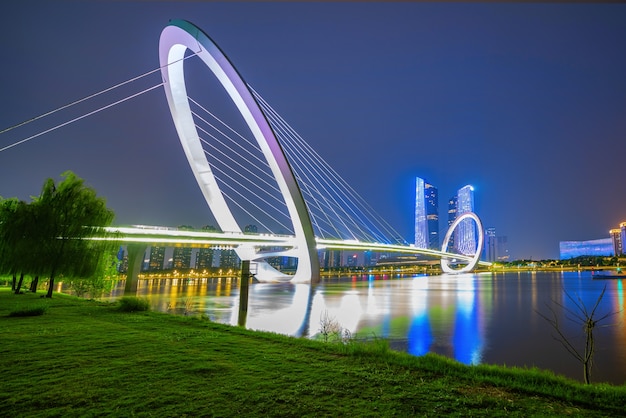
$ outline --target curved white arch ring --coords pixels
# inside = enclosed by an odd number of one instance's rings
[[[261,281],[274,281],[315,282],[319,280],[319,265],[313,229],[307,208],[291,168],[281,147],[265,116],[248,87],[232,64],[215,43],[200,29],[188,21],[174,19],[161,33],[159,48],[161,71],[168,103],[183,149],[200,188],[222,231],[241,232],[241,229],[231,212],[223,196],[204,153],[194,122],[187,95],[184,74],[184,56],[187,49],[195,52],[217,78],[231,98],[254,136],[268,163],[284,198],[293,226],[296,239],[296,246],[283,254],[298,257],[298,267],[295,276],[287,276],[270,267],[252,247],[235,249],[240,259],[257,261],[258,267],[256,278]]]
[[[442,247],[442,252],[447,252],[448,245],[453,232],[462,221],[469,218],[475,221],[478,232],[478,243],[476,252],[471,262],[470,262],[465,266],[459,269],[452,269],[449,265],[448,259],[444,258],[441,259],[441,268],[444,273],[464,273],[469,272],[474,269],[478,262],[483,249],[484,241],[484,234],[482,224],[478,216],[472,212],[466,212],[457,217],[446,233]]]

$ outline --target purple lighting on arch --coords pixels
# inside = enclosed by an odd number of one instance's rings
[[[227,231],[240,233],[241,229],[224,198],[206,157],[193,120],[186,89],[184,70],[184,55],[188,48],[199,57],[222,85],[241,114],[263,153],[283,197],[292,222],[297,243],[293,249],[285,251],[285,255],[296,256],[299,261],[295,276],[288,276],[277,271],[265,262],[256,248],[240,246],[235,250],[241,259],[257,262],[257,279],[261,281],[308,281],[317,282],[319,278],[319,264],[314,233],[307,207],[287,159],[262,110],[248,87],[232,64],[216,44],[199,28],[187,21],[174,19],[162,32],[159,47],[161,70],[166,95],[174,123],[183,149],[200,188],[221,229]]]

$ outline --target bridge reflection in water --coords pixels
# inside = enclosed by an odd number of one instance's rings
[[[277,284],[255,283],[250,284],[246,328],[314,338],[321,328],[321,321],[326,315],[358,338],[384,338],[389,340],[392,348],[419,356],[432,351],[468,364],[484,363],[548,369],[581,381],[580,365],[553,339],[551,326],[536,313],[545,312],[557,300],[571,310],[564,291],[581,298],[587,306],[593,306],[605,282],[591,279],[590,273],[561,273],[521,272],[514,273],[425,276],[356,276],[341,278],[325,278],[319,285],[284,283]],[[233,277],[200,279],[160,279],[140,280],[137,296],[149,298],[153,309],[178,314],[205,315],[214,322],[237,325],[239,309],[239,278]],[[621,312],[609,322],[619,325],[599,329],[596,335],[596,356],[594,360],[594,380],[622,384],[626,381],[626,353],[620,347],[626,346],[626,314],[622,308],[626,300],[620,280],[607,282],[607,290],[599,309],[603,312]],[[569,335],[580,335],[580,325],[563,319],[564,330]],[[115,298],[123,296],[123,281],[110,297]]]

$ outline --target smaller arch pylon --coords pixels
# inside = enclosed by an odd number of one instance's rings
[[[455,219],[455,220],[450,226],[445,235],[441,251],[446,253],[448,245],[453,232],[463,220],[471,219],[475,222],[478,233],[478,241],[476,251],[472,260],[465,266],[459,269],[454,269],[450,267],[449,262],[447,258],[441,258],[441,268],[444,273],[455,274],[467,273],[473,270],[479,261],[484,245],[484,233],[481,220],[474,212],[465,212]]]

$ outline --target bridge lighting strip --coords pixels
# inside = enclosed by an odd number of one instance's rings
[[[272,245],[270,244],[293,246],[296,241],[294,236],[264,234],[256,235],[231,232],[209,232],[163,229],[149,229],[145,227],[108,227],[103,229],[108,233],[114,235],[106,238],[106,240],[132,242],[183,242],[196,243],[204,241],[211,242],[218,241],[232,243],[258,243],[261,245]],[[116,234],[121,234],[123,237],[115,237]]]
[[[444,259],[456,260],[460,260],[468,262],[472,262],[476,257],[439,251],[408,246],[378,243],[369,243],[354,241],[349,241],[322,239],[317,238],[318,249],[359,250],[365,251],[367,250],[381,252],[390,252],[410,254],[420,254],[433,256]],[[493,263],[480,261],[476,263],[485,266],[491,266]]]
[[[294,236],[263,234],[248,234],[228,232],[209,232],[178,230],[141,226],[143,227],[108,227],[103,229],[109,233],[126,235],[119,237],[113,236],[104,238],[100,237],[92,238],[96,240],[108,240],[128,243],[167,244],[178,247],[182,244],[199,245],[234,245],[275,246],[296,248],[297,240]],[[471,262],[477,257],[407,246],[379,243],[360,242],[356,240],[337,240],[316,238],[318,250],[327,249],[373,251],[428,255],[449,260],[453,259]],[[476,264],[491,267],[492,263],[480,261]]]

